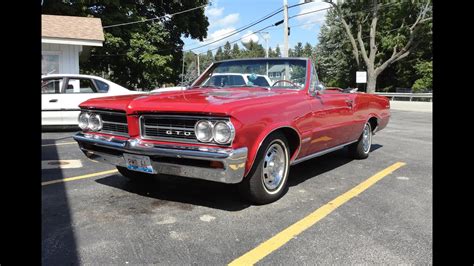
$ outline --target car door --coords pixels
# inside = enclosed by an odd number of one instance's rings
[[[63,124],[68,125],[76,125],[78,116],[80,112],[79,104],[91,98],[107,96],[106,91],[102,90],[104,89],[99,90],[96,84],[93,79],[89,78],[77,77],[68,77],[65,84],[63,93],[59,96],[60,105],[62,112],[62,116]]]
[[[46,78],[42,79],[41,94],[42,92],[42,125],[59,125],[63,124],[61,108],[59,100],[65,83],[63,77],[56,77],[52,78]]]
[[[309,145],[308,154],[314,153],[340,145],[349,141],[349,135],[347,131],[351,125],[352,109],[352,104],[348,96],[338,91],[328,90],[320,90],[316,89],[317,93],[310,98],[310,102],[312,111],[313,130],[310,144]],[[317,88],[319,83],[316,72],[312,67],[311,82],[310,87]]]

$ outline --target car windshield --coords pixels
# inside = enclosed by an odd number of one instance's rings
[[[306,75],[306,59],[247,59],[245,60],[234,60],[219,62],[215,63],[203,76],[196,81],[193,87],[231,88],[232,87],[258,87],[292,89],[302,89],[305,87]]]

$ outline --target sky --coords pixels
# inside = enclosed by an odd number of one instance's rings
[[[270,18],[250,28],[223,40],[198,49],[193,49],[200,46],[221,38],[235,30],[256,21],[283,6],[283,0],[211,0],[211,5],[206,7],[205,12],[210,24],[208,28],[207,38],[202,42],[194,39],[186,38],[182,38],[185,44],[184,50],[192,49],[194,53],[206,53],[208,49],[216,49],[220,46],[224,45],[226,41],[232,42],[241,38],[245,41],[253,40],[261,44],[266,47],[265,38],[268,38],[268,45],[274,50],[278,44],[282,50],[283,46],[283,24],[266,29],[259,34],[252,34],[252,33],[283,19],[283,11]],[[289,21],[290,30],[289,43],[289,48],[293,48],[298,42],[309,43],[313,46],[318,43],[318,36],[320,28],[324,22],[326,10],[290,18]],[[304,13],[329,7],[330,5],[319,0],[291,8],[289,8],[289,17]],[[288,6],[305,2],[302,0],[288,0]],[[237,43],[242,47],[240,39]],[[216,50],[212,50],[214,54]]]

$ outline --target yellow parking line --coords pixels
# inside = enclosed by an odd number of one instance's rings
[[[259,261],[282,246],[293,238],[319,221],[340,206],[361,193],[373,185],[387,175],[406,164],[402,162],[397,162],[369,178],[350,190],[339,196],[302,219],[282,231],[240,257],[232,261],[229,265],[252,265]]]
[[[65,142],[63,143],[47,144],[42,145],[43,147],[52,146],[67,145],[73,144],[77,144],[77,142]]]
[[[54,180],[50,181],[42,182],[41,185],[43,186],[58,183],[72,181],[82,179],[89,178],[97,176],[109,174],[118,172],[118,170],[114,169],[115,170],[110,170],[84,175],[73,177],[61,179]]]

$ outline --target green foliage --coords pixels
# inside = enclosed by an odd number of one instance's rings
[[[229,42],[227,41],[224,46],[223,55],[222,54],[222,59],[230,59],[232,58],[231,53],[231,46]]]
[[[366,71],[366,65],[360,54],[360,65],[358,67],[352,51],[352,47],[343,26],[334,9],[330,9],[327,14],[325,23],[321,28],[319,36],[319,43],[316,49],[316,59],[318,71],[321,80],[328,86],[351,87],[356,86],[355,79],[355,72],[359,70]],[[379,17],[377,23],[376,39],[377,53],[375,63],[375,67],[379,66],[392,56],[394,46],[399,51],[409,39],[409,28],[415,21],[419,11],[426,1],[405,1],[387,2],[380,2]],[[408,88],[412,86],[416,80],[421,78],[415,66],[420,62],[432,62],[432,21],[426,21],[416,30],[415,45],[408,56],[394,63],[384,70],[377,78],[377,90],[388,90],[395,91],[396,87]],[[368,54],[369,32],[372,15],[370,8],[373,5],[371,1],[365,0],[363,1],[346,1],[340,6],[345,19],[350,26],[352,34],[357,39],[358,23],[362,25],[362,37]],[[430,10],[427,17],[431,17]]]
[[[177,83],[180,79],[182,64],[182,51],[183,43],[180,36],[195,38],[202,41],[207,35],[208,21],[203,9],[197,9],[184,14],[143,23],[139,23],[104,29],[105,41],[103,47],[93,47],[90,51],[90,56],[87,61],[81,60],[80,65],[81,72],[99,75],[105,73],[113,81],[130,88],[153,88],[165,83]],[[42,14],[78,16],[90,16],[100,18],[104,26],[155,18],[185,10],[205,4],[208,0],[172,1],[156,1],[145,0],[141,1],[121,0],[87,1],[71,0],[67,1],[57,0],[49,0],[44,2],[42,9]]]
[[[243,43],[245,50],[241,52],[241,58],[248,58],[265,57],[265,50],[262,45],[259,44],[254,42],[251,39],[251,41],[247,43]]]
[[[432,62],[430,61],[426,61],[418,63],[415,67],[417,75],[420,77],[416,80],[412,87],[414,92],[423,92],[427,91],[432,90],[433,77],[432,76]]]

